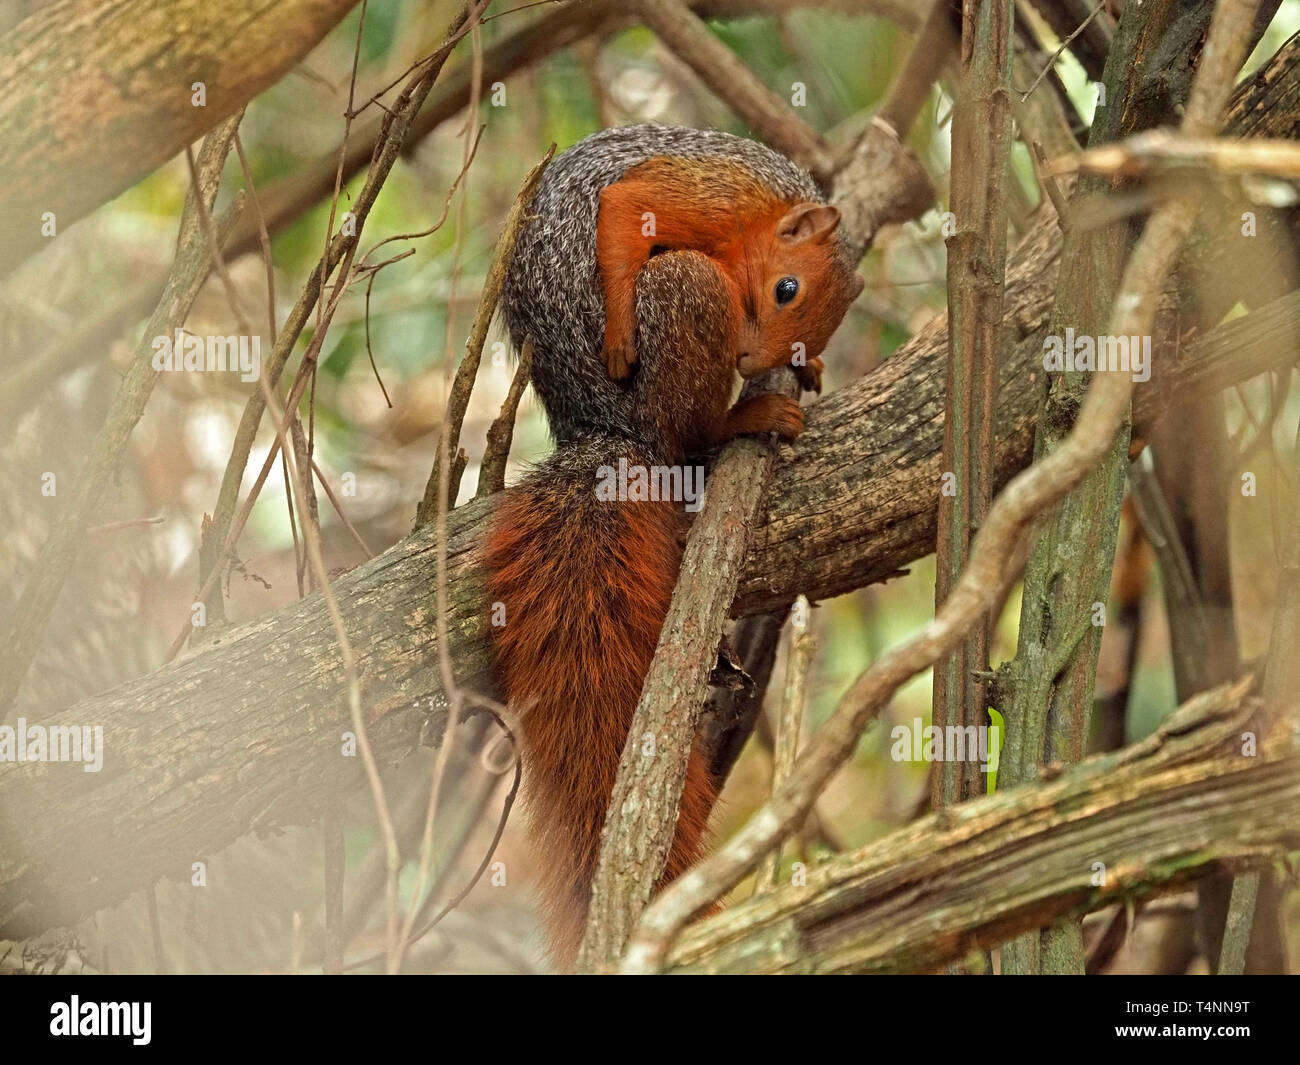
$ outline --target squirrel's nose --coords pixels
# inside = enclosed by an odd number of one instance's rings
[[[757,357],[753,352],[746,350],[742,350],[738,355],[736,364],[737,370],[742,377],[747,378],[758,372],[761,368]]]

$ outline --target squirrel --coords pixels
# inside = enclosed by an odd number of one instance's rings
[[[580,943],[600,847],[601,831],[623,748],[677,580],[688,521],[680,500],[603,498],[596,483],[613,468],[672,468],[736,436],[774,432],[788,442],[802,431],[802,412],[795,398],[772,393],[731,404],[735,382],[789,362],[802,343],[803,364],[794,368],[804,388],[820,388],[820,353],[862,286],[849,242],[838,229],[839,212],[824,202],[811,178],[788,159],[758,143],[722,132],[639,124],[595,133],[557,157],[539,183],[530,214],[519,232],[501,297],[513,345],[534,338],[531,380],[547,414],[557,450],[504,496],[491,521],[484,546],[488,601],[504,609],[504,623],[491,629],[498,673],[507,703],[520,715],[525,784],[554,961],[568,968]],[[670,882],[698,858],[719,786],[697,749],[690,756],[676,831],[661,883]]]

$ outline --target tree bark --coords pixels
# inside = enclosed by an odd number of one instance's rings
[[[947,241],[949,336],[943,465],[950,482],[940,494],[936,556],[935,605],[941,608],[965,570],[972,539],[985,518],[992,500],[993,430],[996,409],[994,389],[1007,256],[1008,160],[1012,142],[1010,83],[1014,5],[1007,0],[966,4],[962,46],[962,70],[952,121],[953,157],[964,162],[951,175],[950,208],[956,228]],[[990,619],[984,618],[957,648],[934,665],[932,711],[935,727],[988,724],[986,681]],[[974,763],[949,762],[939,766],[932,779],[932,804],[937,808],[979,795],[985,782]]]
[[[51,238],[42,234],[42,214],[53,213],[58,232],[136,183],[275,81],[312,49],[357,0],[53,0],[0,39],[0,168],[0,273],[6,273]],[[194,84],[204,83],[204,105],[194,103]]]
[[[927,971],[1054,921],[1171,891],[1212,869],[1257,867],[1300,842],[1300,752],[1293,737],[1280,736],[1263,744],[1254,758],[1242,755],[1241,737],[1260,701],[1242,698],[1244,683],[1218,690],[1181,707],[1157,733],[1130,748],[1094,758],[1031,786],[1013,789],[928,817],[850,854],[841,855],[809,871],[805,882],[741,902],[689,929],[669,956],[669,973],[813,974]]]

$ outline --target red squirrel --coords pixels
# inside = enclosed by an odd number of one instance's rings
[[[637,359],[633,308],[636,277],[650,256],[672,250],[699,250],[717,263],[726,281],[732,316],[738,327],[736,368],[744,378],[791,361],[805,388],[819,391],[823,365],[819,355],[839,321],[827,296],[835,291],[844,266],[833,252],[840,211],[827,203],[792,201],[769,186],[762,175],[737,160],[660,156],[630,168],[621,179],[601,190],[597,228],[596,255],[605,303],[604,357],[611,377],[625,379]]]
[[[484,549],[489,607],[502,623],[491,630],[503,695],[521,720],[525,785],[553,959],[563,969],[573,962],[582,934],[607,806],[632,718],[676,583],[688,520],[680,499],[610,499],[596,487],[614,468],[669,468],[739,435],[773,432],[790,441],[803,430],[798,401],[773,393],[731,405],[735,382],[805,355],[798,374],[806,388],[820,385],[820,352],[862,286],[833,208],[823,204],[808,175],[763,145],[717,132],[635,125],[597,133],[556,158],[541,181],[506,277],[502,304],[514,343],[534,337],[532,379],[558,443],[556,452],[505,494],[491,521]],[[675,837],[661,881],[666,884],[699,858],[719,784],[697,750],[690,757]],[[654,233],[640,237],[646,211],[655,215]]]

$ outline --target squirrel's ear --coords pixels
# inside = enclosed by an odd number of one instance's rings
[[[778,237],[787,243],[823,242],[833,234],[838,226],[841,217],[839,210],[833,206],[809,202],[794,205],[778,223],[777,230]]]

